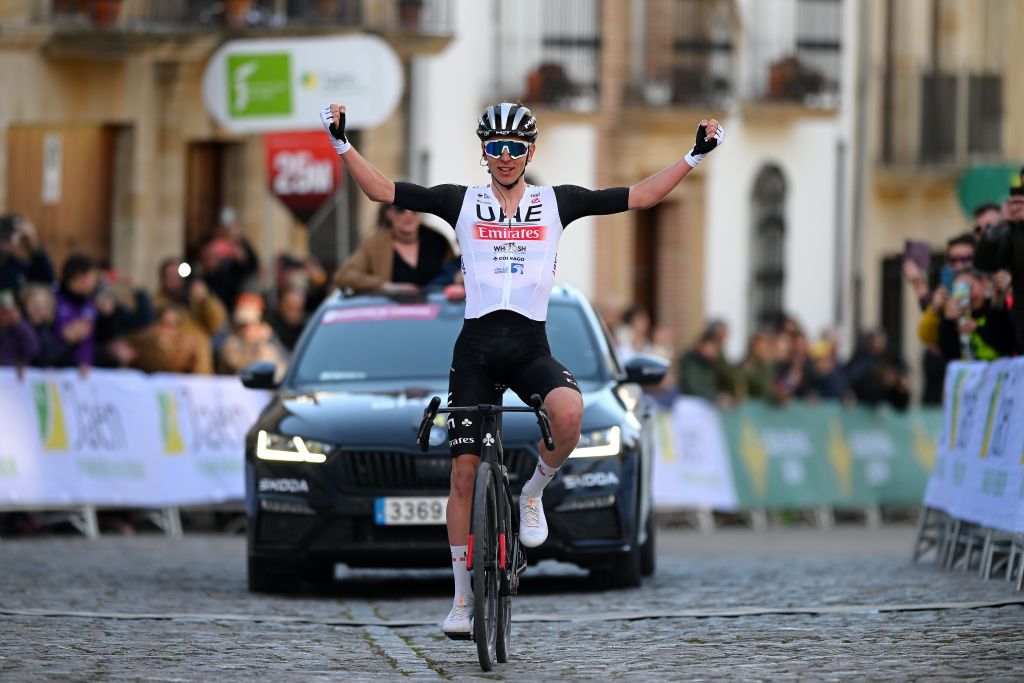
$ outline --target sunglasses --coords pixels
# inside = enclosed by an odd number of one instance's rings
[[[487,155],[493,158],[499,158],[503,151],[507,151],[511,159],[516,159],[526,155],[530,147],[529,143],[507,140],[497,140],[484,143],[484,150]]]
[[[950,256],[948,259],[950,263],[957,264],[970,264],[973,260],[973,256]]]
[[[392,204],[386,206],[386,208],[391,209],[399,213],[408,212],[414,212],[410,209],[405,208]]]

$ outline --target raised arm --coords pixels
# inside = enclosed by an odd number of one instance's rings
[[[389,204],[393,202],[395,197],[395,182],[387,177],[358,153],[347,140],[345,129],[345,105],[331,104],[321,110],[321,119],[330,141],[352,178],[371,201]]]
[[[656,205],[673,189],[713,150],[724,142],[724,130],[715,119],[705,119],[700,122],[697,132],[695,145],[683,158],[629,188],[628,209],[645,209]]]

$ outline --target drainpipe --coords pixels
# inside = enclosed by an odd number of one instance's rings
[[[855,114],[851,243],[852,266],[851,270],[852,322],[854,339],[860,334],[863,326],[863,279],[862,274],[864,262],[863,243],[865,204],[865,191],[869,150],[869,140],[867,126],[870,65],[870,40],[871,2],[861,2],[857,4],[858,10],[858,55],[855,90]]]

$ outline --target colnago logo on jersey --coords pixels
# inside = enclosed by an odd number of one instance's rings
[[[490,223],[474,223],[474,238],[483,240],[510,241],[508,240],[537,241],[544,240],[546,236],[546,226],[541,225],[519,226],[513,226]]]

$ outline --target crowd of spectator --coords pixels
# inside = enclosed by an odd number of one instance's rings
[[[676,352],[667,341],[668,331],[656,329],[648,336],[646,324],[636,325],[636,319],[650,321],[646,312],[631,308],[612,327],[620,358],[625,360],[637,353],[653,354],[674,363],[663,384],[650,392],[660,402],[668,406],[678,395],[697,396],[727,409],[746,399],[758,399],[779,405],[795,400],[828,400],[875,405],[885,403],[902,410],[910,403],[909,380],[906,365],[888,356],[885,332],[875,330],[863,334],[850,358],[844,364],[840,361],[839,336],[833,329],[826,330],[812,341],[794,317],[782,315],[776,324],[755,331],[749,339],[744,357],[736,363],[726,359],[725,348],[730,331],[725,321],[714,320],[707,324],[691,347]]]
[[[379,207],[379,226],[330,279],[314,257],[277,256],[270,290],[259,289],[260,258],[238,228],[235,212],[228,207],[200,250],[195,271],[176,257],[167,259],[159,266],[158,291],[152,296],[112,268],[76,253],[63,262],[59,278],[30,221],[16,215],[0,219],[0,365],[24,367],[76,367],[85,375],[90,367],[135,368],[148,372],[235,374],[254,360],[272,360],[282,374],[309,315],[333,287],[354,291],[416,292],[425,287],[460,285],[459,262],[445,236],[423,225],[420,214],[389,205]],[[652,328],[649,312],[634,306],[610,323],[621,358],[645,351],[673,361],[673,370],[656,394],[667,403],[677,394],[699,396],[726,408],[751,397],[781,404],[791,400],[829,400],[904,408],[911,402],[907,363],[890,351],[883,330],[862,332],[852,352],[843,362],[836,330],[826,330],[813,340],[793,316],[783,315],[777,322],[754,332],[739,363],[724,356],[729,327],[722,321],[711,321],[688,349],[678,350],[667,327]],[[1024,353],[1024,305],[1013,306],[1024,299],[1024,188],[1018,179],[1003,204],[984,204],[975,209],[972,230],[948,239],[942,267],[933,267],[930,245],[916,251],[909,242],[902,269],[922,311],[917,331],[923,346],[923,404],[941,404],[945,365],[958,358],[987,360]]]
[[[148,372],[236,374],[240,368],[255,360],[271,360],[282,374],[308,316],[327,294],[330,279],[315,258],[280,254],[274,263],[273,284],[268,291],[260,287],[260,260],[239,229],[234,210],[229,207],[221,211],[221,220],[199,249],[195,270],[181,258],[166,258],[159,266],[156,292],[152,294],[108,265],[83,254],[70,254],[60,266],[59,277],[45,246],[39,241],[35,227],[27,217],[12,215],[0,217],[0,365],[18,368],[76,368],[85,376],[92,367],[132,368]]]

